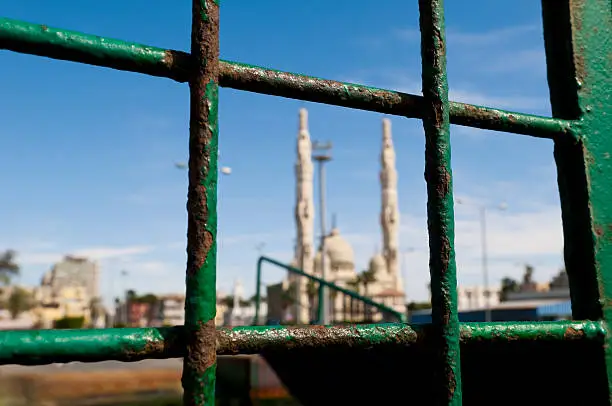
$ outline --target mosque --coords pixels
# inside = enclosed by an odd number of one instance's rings
[[[401,312],[405,312],[405,296],[403,284],[399,269],[399,231],[400,219],[398,205],[396,160],[391,133],[391,122],[387,119],[382,120],[382,141],[380,159],[381,210],[380,215],[382,250],[372,257],[367,268],[370,279],[365,283],[358,279],[354,257],[354,250],[335,225],[325,238],[325,261],[322,261],[321,246],[314,253],[314,223],[315,211],[313,197],[314,178],[312,150],[312,145],[308,128],[308,117],[306,109],[301,109],[299,113],[299,127],[297,145],[297,159],[295,167],[296,185],[296,204],[295,209],[296,231],[296,241],[294,257],[291,265],[300,269],[307,273],[321,276],[321,262],[325,267],[326,279],[344,288],[356,290],[360,293]],[[299,292],[299,300],[292,310],[298,323],[307,323],[312,316],[313,300],[308,294],[308,284],[305,279],[289,273],[285,285],[291,285],[295,292]],[[342,316],[334,313],[342,312],[344,299],[339,295],[331,299],[330,307],[332,314],[332,319],[341,320]],[[359,270],[364,268],[359,264]]]

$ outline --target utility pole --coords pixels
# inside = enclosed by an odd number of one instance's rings
[[[481,242],[481,256],[482,262],[483,280],[485,292],[485,322],[491,322],[492,320],[490,300],[489,282],[488,265],[487,243],[486,224],[486,206],[481,206],[480,209]]]
[[[484,205],[478,205],[480,218],[481,248],[481,253],[482,271],[485,295],[485,322],[491,322],[492,320],[490,297],[489,279],[488,264],[487,242],[486,223],[486,215],[487,207]],[[504,203],[500,203],[496,208],[501,211],[505,211],[508,206]],[[456,199],[456,204],[471,205],[460,199]]]
[[[315,141],[312,146],[313,152],[313,159],[318,162],[319,174],[319,189],[320,211],[321,245],[321,278],[327,282],[326,267],[326,248],[325,244],[326,234],[326,207],[325,184],[325,163],[331,160],[331,152],[332,144],[329,142],[325,144],[321,144]],[[320,290],[319,305],[322,310],[322,319],[318,321],[324,325],[329,325],[329,304],[328,291],[326,287],[322,287]]]

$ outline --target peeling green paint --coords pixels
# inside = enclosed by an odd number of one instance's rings
[[[612,30],[612,3],[608,0],[572,1],[560,1],[544,0],[542,4],[549,84],[553,116],[563,119],[570,119],[579,123],[572,126],[580,141],[576,146],[560,140],[555,141],[555,158],[558,170],[565,245],[565,262],[570,284],[574,317],[586,319],[603,319],[605,328],[609,331],[612,320],[612,242],[607,235],[612,226],[612,187],[612,163],[605,157],[612,151],[610,103],[612,99],[612,68],[610,34]],[[612,397],[612,341],[608,334],[604,346],[607,371],[608,391]]]
[[[612,6],[609,0],[542,0],[549,83],[554,118],[543,117],[448,101],[442,0],[420,0],[424,97],[226,61],[218,60],[218,0],[193,0],[193,33],[195,39],[191,54],[12,20],[0,17],[0,49],[7,50],[164,77],[190,83],[192,95],[188,219],[188,263],[185,327],[168,328],[0,332],[0,363],[39,364],[54,362],[117,360],[132,361],[150,358],[184,357],[185,404],[214,404],[216,354],[255,353],[296,348],[400,346],[437,346],[444,375],[439,375],[439,404],[461,404],[460,343],[500,346],[516,342],[601,342],[605,351],[609,392],[612,396],[612,261],[612,187],[612,137],[612,115],[608,113],[612,96],[612,53],[610,42]],[[426,135],[426,167],[434,323],[430,326],[411,326],[399,323],[342,327],[252,327],[215,330],[216,296],[215,287],[216,271],[218,119],[218,82],[226,87],[401,116],[423,118]],[[553,139],[558,170],[565,239],[565,260],[570,281],[574,318],[587,321],[543,323],[458,323],[456,311],[456,272],[453,243],[454,235],[449,123]]]
[[[612,322],[612,308],[609,303],[612,298],[612,242],[601,232],[595,226],[599,225],[606,231],[612,224],[612,210],[610,210],[612,199],[612,161],[600,158],[604,154],[612,152],[612,117],[609,113],[612,99],[612,79],[610,75],[612,71],[612,46],[610,42],[610,33],[612,33],[612,3],[608,0],[593,0],[586,2],[578,1],[569,3],[573,26],[573,36],[572,40],[574,55],[575,76],[580,116],[584,140],[584,166],[588,181],[589,205],[592,224],[590,240],[594,243],[594,264],[600,287],[603,315],[608,331]],[[612,396],[612,341],[608,335],[605,349],[610,396]],[[582,258],[586,263],[589,258]]]
[[[0,332],[0,364],[40,365],[56,362],[93,362],[105,360],[133,361],[184,357],[185,353],[185,327],[179,326],[163,328],[133,328],[77,330],[32,330]],[[354,348],[368,348],[378,345],[391,345],[404,346],[427,342],[432,337],[430,325],[410,325],[402,323],[320,327],[248,326],[229,328],[223,327],[216,330],[216,353],[222,355],[247,354],[258,354],[264,351],[286,348],[291,341],[291,348],[308,347],[312,348],[345,345]],[[501,344],[518,340],[531,341],[603,341],[607,332],[600,322],[583,322],[562,321],[534,323],[460,323],[460,343],[486,342],[492,344]]]
[[[185,352],[182,382],[184,390],[183,400],[185,405],[215,405],[216,348],[215,316],[216,312],[217,199],[218,119],[219,35],[219,12],[217,4],[209,4],[207,0],[193,0],[192,15],[192,66],[193,72],[190,76],[190,101],[189,174],[188,203],[186,300],[185,317]]]
[[[446,53],[443,0],[419,0],[422,67],[422,83],[424,104],[423,115],[423,125],[425,133],[425,177],[427,184],[427,212],[429,241],[432,302],[432,322],[440,339],[435,340],[439,358],[437,367],[441,372],[437,375],[439,390],[436,394],[435,404],[462,405],[462,395],[459,336],[459,323],[457,309],[457,293],[456,268],[454,246],[454,226],[450,134],[450,113],[446,65]]]

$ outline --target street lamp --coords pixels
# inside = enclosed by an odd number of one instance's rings
[[[260,257],[263,255],[264,249],[266,245],[266,243],[264,242],[259,242],[255,247],[258,253],[259,258]]]
[[[486,216],[487,206],[483,205],[475,205],[478,207],[480,215],[481,241],[481,255],[483,279],[485,294],[485,322],[491,322],[491,315],[490,296],[489,285],[488,264],[487,249],[486,226]],[[502,202],[495,207],[497,210],[504,211],[507,209],[507,204]],[[455,203],[463,205],[472,205],[466,202],[461,199],[455,199]]]
[[[316,141],[312,144],[313,155],[312,158],[318,162],[319,172],[319,187],[320,209],[321,244],[321,279],[326,280],[326,249],[325,244],[326,232],[325,179],[325,163],[331,160],[331,152],[332,145],[330,142],[323,144]],[[319,304],[322,310],[322,320],[319,321],[324,325],[329,325],[329,306],[327,294],[327,289],[324,285],[320,290],[320,295]]]

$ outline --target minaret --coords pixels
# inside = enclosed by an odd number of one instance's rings
[[[381,167],[380,178],[382,195],[381,200],[382,205],[381,212],[381,224],[383,240],[383,255],[386,261],[387,269],[394,284],[394,288],[403,293],[403,285],[399,268],[399,239],[398,235],[399,227],[399,216],[397,186],[397,173],[395,165],[395,154],[391,134],[391,124],[389,119],[383,119],[383,135],[381,157]]]
[[[313,261],[314,217],[313,182],[312,146],[308,129],[308,114],[306,109],[302,108],[299,113],[299,128],[297,146],[297,161],[295,166],[296,182],[296,207],[295,211],[297,232],[296,241],[296,260],[298,268],[309,274],[313,273],[314,262]],[[295,311],[298,323],[309,323],[308,316],[309,312],[305,278],[301,277],[296,278],[289,274],[289,280],[295,282],[298,286],[300,307],[299,312]]]

